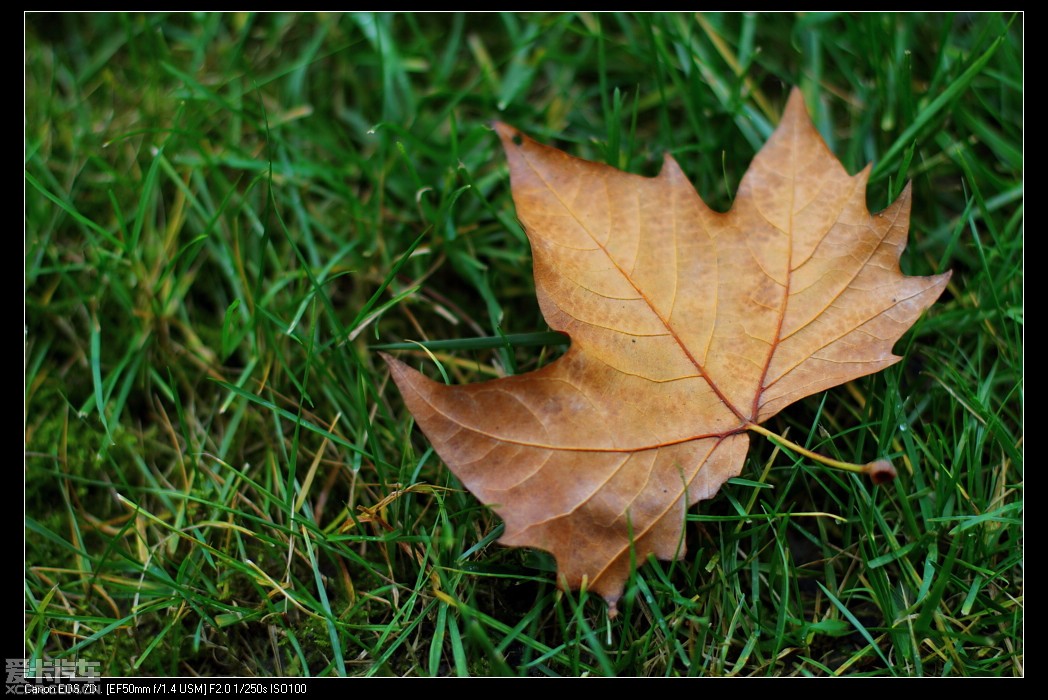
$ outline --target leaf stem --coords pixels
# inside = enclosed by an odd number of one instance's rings
[[[836,460],[811,451],[755,423],[747,426],[749,430],[763,435],[779,445],[823,464],[850,472],[868,475],[875,484],[880,484],[894,479],[897,473],[891,462],[885,459],[880,459],[863,465]]]

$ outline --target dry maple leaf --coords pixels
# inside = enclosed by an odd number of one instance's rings
[[[502,544],[540,548],[556,556],[561,586],[598,591],[614,610],[634,562],[681,557],[686,507],[714,495],[725,480],[740,473],[749,444],[748,432],[796,400],[896,363],[891,346],[940,295],[950,276],[905,277],[897,264],[906,241],[910,206],[910,187],[884,212],[872,216],[864,204],[869,168],[852,178],[832,155],[808,118],[801,93],[794,89],[778,128],[750,165],[729,213],[709,210],[669,154],[658,177],[645,178],[576,158],[538,143],[505,124],[495,125],[508,157],[514,201],[533,250],[537,299],[549,326],[571,337],[568,353],[539,371],[466,386],[439,385],[390,356],[384,356],[410,410],[438,453],[465,485],[506,521]]]

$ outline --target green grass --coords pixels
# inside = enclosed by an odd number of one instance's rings
[[[1021,675],[1023,671],[1023,213],[1023,16],[989,15],[528,15],[30,14],[26,20],[25,654],[31,658],[89,658],[111,675]],[[901,478],[881,488],[754,440],[743,474],[688,515],[686,559],[645,564],[632,578],[614,620],[599,597],[557,591],[550,555],[496,545],[502,523],[459,485],[414,425],[375,348],[406,340],[427,342],[454,384],[532,370],[562,352],[537,310],[527,242],[514,216],[506,165],[488,122],[499,118],[574,154],[651,175],[670,151],[711,206],[726,209],[751,158],[775,126],[791,84],[802,86],[817,126],[850,173],[875,162],[867,201],[879,211],[912,179],[914,207],[905,272],[955,272],[947,292],[896,347],[905,360],[884,372],[794,404],[766,425],[813,450],[851,462],[893,457]],[[438,376],[426,354],[416,347],[398,354]]]

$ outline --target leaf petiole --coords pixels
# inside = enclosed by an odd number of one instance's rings
[[[897,471],[888,459],[880,459],[863,465],[839,461],[811,451],[757,424],[749,424],[747,429],[765,436],[777,444],[823,464],[850,472],[868,475],[875,484],[881,484],[890,481],[896,477]]]

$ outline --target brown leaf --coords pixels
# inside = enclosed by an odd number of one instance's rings
[[[950,276],[905,277],[897,264],[906,241],[910,206],[910,187],[884,212],[871,216],[864,203],[869,167],[852,178],[832,155],[810,121],[800,92],[794,89],[780,125],[750,165],[729,213],[709,210],[669,154],[658,177],[645,178],[576,158],[536,142],[506,124],[495,125],[509,159],[514,202],[532,245],[538,302],[550,327],[570,335],[571,347],[563,357],[536,372],[460,387],[437,384],[397,360],[384,356],[407,405],[443,460],[480,500],[491,505],[506,523],[502,544],[546,549],[556,557],[562,585],[600,592],[614,609],[634,561],[681,557],[686,507],[711,496],[742,468],[749,442],[747,430],[801,398],[882,369],[898,361],[891,346],[940,295]]]

